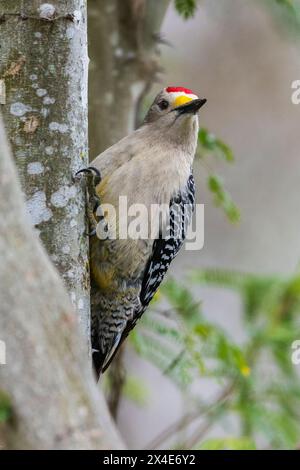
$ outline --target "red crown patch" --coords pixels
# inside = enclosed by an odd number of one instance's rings
[[[182,87],[168,87],[167,86],[166,91],[170,93],[173,92],[183,92],[187,94],[194,94],[192,90]]]

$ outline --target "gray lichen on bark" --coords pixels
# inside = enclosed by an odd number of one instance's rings
[[[23,189],[26,195],[28,211],[44,245],[63,278],[78,313],[87,338],[89,337],[89,304],[88,241],[85,235],[85,196],[83,186],[74,182],[73,176],[76,171],[87,164],[87,68],[88,64],[87,51],[86,0],[59,0],[44,2],[37,0],[26,2],[19,0],[0,0],[0,42],[1,46],[0,63],[0,79],[4,80],[6,91],[6,103],[1,106],[8,135],[16,162]]]
[[[111,449],[124,447],[107,411],[106,404],[95,383],[87,355],[85,354],[82,336],[79,332],[78,323],[69,298],[61,280],[25,216],[25,205],[18,182],[16,173],[5,137],[2,120],[0,116],[0,250],[1,258],[0,281],[0,326],[1,340],[6,342],[6,365],[0,365],[0,390],[8,397],[13,413],[12,417],[0,429],[0,448],[5,445],[8,449]]]

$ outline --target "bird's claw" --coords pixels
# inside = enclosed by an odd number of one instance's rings
[[[75,177],[75,178],[79,178],[82,174],[85,174],[87,176],[91,176],[93,181],[93,183],[96,187],[101,181],[101,176],[100,171],[96,168],[92,166],[91,166],[84,168],[76,172]]]
[[[80,170],[75,174],[75,178],[79,179],[82,175],[87,178],[86,182],[87,198],[87,214],[91,231],[86,232],[86,236],[92,237],[96,235],[96,231],[97,225],[99,221],[97,214],[97,210],[100,205],[100,199],[97,193],[97,187],[101,181],[101,175],[98,169],[92,166],[90,166]]]

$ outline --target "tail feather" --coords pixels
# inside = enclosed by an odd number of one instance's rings
[[[141,287],[137,284],[129,287],[117,296],[113,295],[109,292],[104,295],[92,278],[92,282],[91,329],[92,354],[93,366],[97,381],[100,376],[109,366],[127,335],[135,324],[134,315],[140,308],[139,291]]]
[[[103,365],[105,358],[99,351],[95,351],[95,349],[92,353],[93,368],[96,380],[97,382],[100,378],[100,376],[102,372]]]
[[[108,368],[119,348],[124,339],[123,335],[123,331],[121,331],[113,338],[113,344],[109,345],[103,354],[99,349],[93,349],[92,351],[93,367],[97,382],[99,379],[101,374]]]

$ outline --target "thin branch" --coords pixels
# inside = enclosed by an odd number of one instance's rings
[[[113,362],[109,370],[109,375],[110,393],[108,399],[108,404],[112,417],[116,420],[117,418],[120,402],[122,396],[123,388],[125,384],[126,376],[123,359],[124,359],[124,344],[120,349]]]
[[[204,415],[210,413],[225,402],[234,390],[235,385],[236,381],[233,381],[221,392],[211,404],[205,405],[192,412],[186,414],[177,421],[171,425],[162,432],[153,440],[144,448],[146,449],[155,449],[171,437],[184,429],[188,426],[194,421]]]
[[[183,449],[186,450],[191,450],[196,444],[202,440],[205,435],[211,428],[214,423],[214,422],[213,418],[204,423],[204,425],[200,427],[188,441],[184,444]]]

